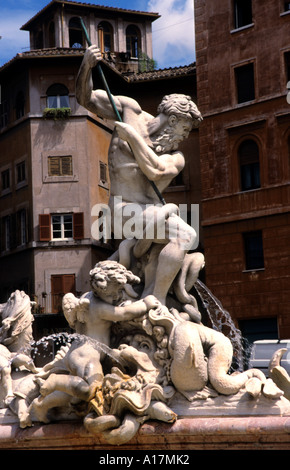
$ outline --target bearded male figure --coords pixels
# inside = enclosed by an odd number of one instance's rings
[[[147,282],[145,273],[145,289],[142,296],[152,294],[165,305],[167,293],[182,265],[185,255],[196,239],[196,232],[179,217],[179,208],[173,204],[167,204],[160,208],[160,201],[150,183],[153,181],[161,194],[184,167],[185,162],[183,154],[177,150],[178,144],[188,136],[193,127],[197,127],[202,120],[200,112],[188,96],[175,94],[166,96],[158,108],[159,114],[155,117],[145,112],[135,100],[125,96],[115,96],[114,100],[123,122],[116,122],[109,150],[108,158],[110,177],[110,206],[113,220],[121,220],[122,227],[131,215],[130,208],[134,212],[137,203],[141,209],[143,230],[133,248],[134,255],[138,258],[147,251],[153,243],[159,245],[152,256],[152,262],[148,263]],[[102,58],[100,51],[96,46],[91,46],[86,51],[77,80],[77,98],[79,103],[93,113],[103,118],[115,121],[116,117],[106,92],[102,90],[93,90],[92,70]],[[164,226],[163,237],[157,236],[157,228],[163,220]],[[154,226],[149,241],[146,235],[150,224]],[[115,197],[123,198],[116,206]]]

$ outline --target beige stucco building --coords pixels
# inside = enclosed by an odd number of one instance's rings
[[[151,24],[159,15],[78,3],[53,0],[21,29],[30,31],[31,50],[18,55],[0,69],[2,96],[0,111],[0,202],[1,240],[0,301],[4,302],[12,291],[19,288],[25,290],[37,303],[37,313],[56,313],[60,311],[62,293],[70,291],[80,294],[89,289],[89,271],[97,260],[107,257],[110,245],[92,239],[91,232],[92,219],[91,212],[94,205],[108,200],[109,180],[107,169],[107,152],[111,134],[110,125],[88,112],[77,103],[75,91],[76,79],[86,45],[83,33],[77,23],[78,18],[82,16],[93,42],[101,43],[104,54],[109,54],[109,45],[114,53],[114,63],[116,68],[116,57],[122,53],[126,60],[118,67],[130,73],[135,70],[139,60],[134,55],[140,46],[152,58]]]

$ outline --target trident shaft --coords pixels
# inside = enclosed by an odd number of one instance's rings
[[[118,122],[123,122],[119,112],[117,108],[113,97],[110,90],[105,76],[100,63],[97,64],[97,69],[100,77],[105,89],[110,102],[117,118]],[[148,179],[148,180],[159,199],[162,204],[165,205],[166,203],[162,195],[157,187],[154,182]],[[80,18],[80,22],[88,44],[90,46],[92,45],[86,28],[82,18]]]

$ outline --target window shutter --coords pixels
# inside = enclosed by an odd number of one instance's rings
[[[75,274],[68,274],[62,276],[63,280],[62,279],[63,285],[63,293],[69,293],[69,292],[74,294],[76,293],[75,282]]]
[[[82,213],[74,213],[73,216],[73,238],[76,240],[85,238],[84,237],[84,214]]]
[[[39,217],[39,240],[42,241],[50,241],[51,239],[51,231],[50,214],[40,214]]]
[[[60,157],[57,156],[51,157],[52,156],[48,157],[48,175],[51,176],[59,176],[60,174]]]

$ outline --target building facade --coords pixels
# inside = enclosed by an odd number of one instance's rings
[[[30,31],[31,50],[18,55],[0,69],[1,94],[0,119],[0,218],[1,236],[0,259],[0,302],[5,302],[14,289],[23,289],[36,301],[35,318],[36,337],[63,329],[64,325],[61,309],[62,295],[68,291],[79,295],[89,290],[89,271],[97,261],[107,258],[114,248],[112,242],[105,243],[92,239],[91,228],[94,219],[91,212],[95,204],[108,202],[110,184],[107,163],[107,155],[112,133],[112,124],[90,113],[77,103],[75,90],[77,74],[84,54],[85,38],[77,20],[82,16],[92,41],[102,46],[107,65],[105,72],[112,92],[134,97],[146,111],[156,115],[158,105],[166,93],[186,93],[196,100],[196,76],[195,65],[173,69],[139,73],[136,57],[138,40],[147,56],[152,59],[151,23],[160,15],[71,2],[53,0],[21,29]],[[200,201],[199,155],[198,130],[194,130],[182,146],[186,159],[186,168],[166,192],[166,201],[189,205]],[[105,33],[105,21],[111,25],[111,44]],[[139,35],[127,35],[129,26],[135,26]],[[100,86],[97,74],[93,74],[96,87]]]
[[[85,48],[87,44],[86,37],[81,25],[80,18],[82,19],[92,44],[98,44],[106,60],[116,65],[118,69],[124,73],[138,72],[140,64],[140,54],[143,54],[145,58],[152,59],[152,22],[159,18],[159,14],[122,9],[71,1],[52,0],[49,4],[25,24],[21,29],[29,32],[31,49],[58,48]]]
[[[206,264],[206,283],[227,309],[245,336],[252,340],[268,338],[290,338],[290,307],[289,303],[290,285],[289,273],[290,265],[290,200],[289,187],[290,165],[290,105],[287,98],[290,75],[290,3],[285,1],[257,0],[195,0],[197,93],[199,106],[204,118],[200,131],[200,146],[203,228]]]
[[[0,301],[5,302],[14,289],[23,289],[36,301],[38,313],[57,313],[61,311],[61,298],[66,291],[80,294],[89,290],[89,271],[98,260],[106,258],[113,248],[109,245],[92,239],[91,230],[92,221],[91,210],[96,203],[108,203],[109,187],[109,178],[107,166],[107,156],[112,130],[111,125],[91,114],[77,103],[75,89],[77,76],[86,45],[78,21],[82,16],[93,41],[105,40],[104,54],[109,52],[109,45],[105,35],[106,24],[111,24],[112,53],[124,53],[128,70],[133,73],[139,47],[152,56],[151,24],[159,15],[115,9],[80,3],[53,0],[21,29],[30,30],[31,50],[18,55],[0,69],[1,83],[0,127],[0,198],[1,240]],[[114,79],[121,80],[115,57],[110,72]]]

